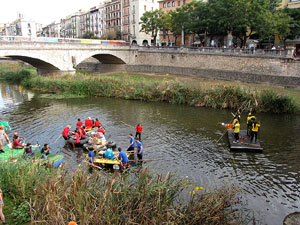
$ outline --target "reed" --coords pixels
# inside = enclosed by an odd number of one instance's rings
[[[9,163],[0,165],[0,171],[7,175],[0,177],[0,184],[5,193],[13,197],[16,205],[28,205],[27,212],[31,223],[56,224],[66,224],[71,220],[76,221],[80,224],[238,224],[242,221],[233,208],[237,203],[237,192],[235,188],[223,187],[214,191],[202,190],[198,187],[188,192],[191,187],[189,181],[177,179],[170,172],[166,176],[158,175],[151,175],[147,169],[140,170],[137,177],[133,178],[130,174],[116,174],[109,176],[96,173],[90,174],[78,169],[75,173],[71,174],[63,170],[48,170],[38,165],[26,162],[15,164]],[[189,196],[186,201],[181,201],[179,196],[188,194]]]
[[[18,80],[22,80],[22,85],[26,87],[40,92],[52,94],[82,96],[101,96],[127,99],[131,100],[154,101],[162,101],[174,104],[184,104],[197,107],[207,107],[219,109],[237,109],[245,102],[251,102],[247,106],[248,110],[264,112],[281,113],[294,113],[299,111],[295,99],[287,95],[279,94],[271,90],[266,89],[258,90],[251,90],[239,85],[207,85],[205,82],[201,83],[190,80],[183,81],[167,76],[133,75],[128,75],[127,73],[111,75],[88,75],[84,74],[68,75],[63,75],[53,74],[45,77],[30,75],[23,75],[18,73],[11,79]],[[8,75],[3,78],[8,79]]]

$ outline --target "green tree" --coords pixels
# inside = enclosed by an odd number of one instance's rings
[[[293,8],[295,9],[288,8],[286,8],[282,10],[284,14],[285,13],[286,14],[292,19],[290,23],[290,27],[291,31],[289,35],[288,34],[287,39],[294,39],[298,37],[300,37],[300,12],[299,8]]]
[[[191,8],[190,6],[189,9],[188,7],[189,13],[188,12],[189,19],[186,24],[186,29],[187,27],[188,32],[193,33],[195,37],[196,33],[200,39],[200,40],[203,45],[205,41],[208,33],[209,24],[211,20],[210,19],[210,12],[207,4],[202,2],[197,1],[199,2],[194,2],[190,3]]]
[[[161,19],[163,12],[160,10],[156,10],[154,11],[146,11],[142,16],[140,19],[141,20],[140,24],[142,25],[140,31],[140,32],[144,32],[147,34],[151,34],[151,36],[153,39],[153,44],[156,45],[156,40],[158,32],[162,29],[162,19]]]
[[[170,11],[166,13],[162,13],[161,18],[161,31],[166,34],[168,38],[168,42],[170,41],[169,38],[169,31],[173,30],[172,29],[172,16]]]

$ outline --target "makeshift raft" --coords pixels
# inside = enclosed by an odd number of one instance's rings
[[[47,159],[42,159],[41,157],[42,155],[39,150],[39,146],[38,148],[37,145],[33,145],[32,148],[32,152],[35,153],[35,157],[34,155],[35,161],[40,161],[43,165],[45,164],[50,167],[54,166],[53,167],[55,168],[58,167],[62,164],[64,160],[64,156],[57,154],[51,153],[47,155]],[[10,149],[7,145],[3,147],[3,150],[6,152],[0,154],[0,160],[7,161],[23,158],[24,148],[18,149]],[[27,158],[30,159],[32,158]]]
[[[232,129],[228,129],[230,130],[227,130],[229,145],[230,150],[233,151],[255,152],[262,152],[263,150],[258,139],[256,143],[254,141],[254,137],[252,143],[250,142],[250,138],[247,134],[247,131],[245,130],[240,130],[239,135],[239,142],[237,143],[232,143],[235,141],[234,132]]]
[[[120,164],[120,160],[118,160],[119,152],[113,152],[115,156],[115,159],[99,158],[94,160],[94,163],[98,166],[104,166],[102,167],[108,166],[112,166],[114,170],[115,169],[118,169]],[[103,155],[105,151],[100,151],[99,154],[102,155]],[[127,157],[131,156],[130,155],[130,154],[126,152]]]

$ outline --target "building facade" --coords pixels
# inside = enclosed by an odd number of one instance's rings
[[[119,38],[121,37],[117,37],[119,32],[120,34],[121,32],[121,1],[119,0],[113,0],[109,2],[106,2],[105,5],[105,24],[106,22],[105,32],[104,36],[108,39],[114,39]]]
[[[153,11],[159,8],[159,4],[158,4],[157,0],[130,0],[130,11],[129,9],[130,17],[130,42],[131,44],[144,45],[150,45],[153,43],[153,39],[150,34],[146,34],[145,32],[140,32],[141,28],[140,19],[143,14],[147,11]]]
[[[2,32],[0,27],[0,31],[3,35],[14,36],[33,37],[37,37],[40,32],[41,32],[42,26],[41,24],[37,23],[34,21],[33,20],[24,18],[22,14],[19,14],[17,19],[11,23],[3,25]]]
[[[122,17],[121,21],[122,25],[121,27],[122,39],[128,42],[130,41],[130,0],[121,0],[121,11]]]

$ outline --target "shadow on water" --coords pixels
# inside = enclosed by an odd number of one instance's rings
[[[71,124],[74,128],[77,118],[84,119],[88,117],[98,118],[107,129],[106,136],[117,142],[118,146],[127,149],[129,142],[128,134],[136,132],[134,128],[138,122],[144,126],[142,137],[145,153],[144,158],[163,158],[163,160],[144,163],[143,166],[149,166],[158,172],[176,171],[177,176],[182,177],[188,176],[192,181],[206,188],[223,185],[227,183],[236,184],[240,187],[243,194],[243,200],[247,208],[253,210],[257,219],[264,224],[281,224],[283,219],[287,214],[299,210],[299,192],[297,187],[299,183],[300,134],[300,115],[290,115],[256,114],[262,125],[259,137],[265,150],[262,154],[233,153],[228,150],[226,136],[217,143],[216,142],[225,131],[217,122],[229,122],[231,118],[231,112],[227,110],[217,110],[165,104],[166,103],[147,103],[143,102],[104,98],[85,98],[56,100],[43,98],[23,90],[19,87],[2,84],[0,105],[1,119],[9,121],[14,131],[18,131],[21,137],[26,137],[29,142],[50,143],[53,151],[64,155],[73,170],[87,155],[83,150],[76,151],[64,148],[64,140],[60,139],[55,143],[62,130],[67,124]],[[245,128],[246,114],[242,114],[242,128]]]

